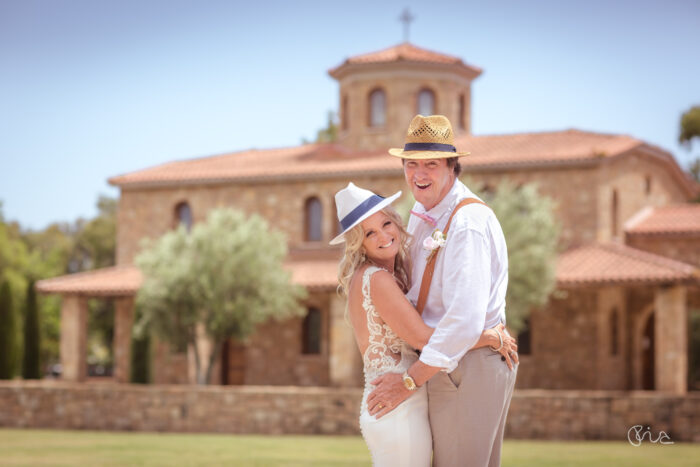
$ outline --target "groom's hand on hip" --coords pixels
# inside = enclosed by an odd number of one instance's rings
[[[390,412],[410,396],[412,392],[404,386],[402,375],[398,373],[387,373],[370,382],[376,387],[370,394],[367,399],[367,406],[369,414],[374,416],[378,419]]]

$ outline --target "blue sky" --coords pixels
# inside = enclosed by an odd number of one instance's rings
[[[671,151],[683,167],[700,152],[700,144],[689,151],[677,145],[679,115],[700,100],[700,1],[661,0],[615,1],[497,1],[485,2],[363,1],[344,2],[278,1],[134,1],[0,0],[0,198],[6,218],[38,230],[51,222],[94,216],[98,194],[118,195],[118,190],[106,184],[107,177],[170,161],[246,149],[297,145],[324,125],[327,111],[338,108],[337,84],[326,72],[350,56],[389,47],[402,41],[401,11],[408,6],[415,17],[410,38],[415,45],[457,56],[485,70],[473,85],[472,117],[474,134],[556,130],[570,128],[632,135]]]

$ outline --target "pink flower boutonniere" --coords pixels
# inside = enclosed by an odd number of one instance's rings
[[[424,239],[423,244],[423,248],[430,252],[427,259],[428,263],[431,260],[432,256],[436,254],[439,249],[444,246],[446,241],[446,237],[441,230],[435,230],[432,235]]]
[[[437,229],[437,223],[435,219],[426,214],[419,213],[411,210],[410,213],[418,217],[429,224],[436,229],[430,236],[424,239],[423,244],[423,248],[430,252],[427,259],[428,263],[431,259],[446,242],[446,237],[444,233]]]

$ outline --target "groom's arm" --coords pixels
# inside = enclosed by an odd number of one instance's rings
[[[433,278],[440,281],[441,294],[441,300],[445,309],[428,343],[422,350],[420,361],[429,366],[443,368],[448,373],[454,370],[463,356],[477,343],[484,329],[491,285],[491,259],[490,244],[479,217],[471,218],[469,227],[458,221],[458,216],[463,213],[459,211],[453,220],[457,224],[448,234],[449,238],[444,251],[440,252],[443,262],[440,271],[440,276]],[[489,209],[481,206],[476,206],[472,209]]]

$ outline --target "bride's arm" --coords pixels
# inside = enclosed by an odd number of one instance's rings
[[[425,324],[416,310],[396,283],[392,275],[385,271],[378,271],[371,276],[370,294],[375,308],[382,319],[400,338],[416,349],[422,349],[428,342],[434,330]]]

